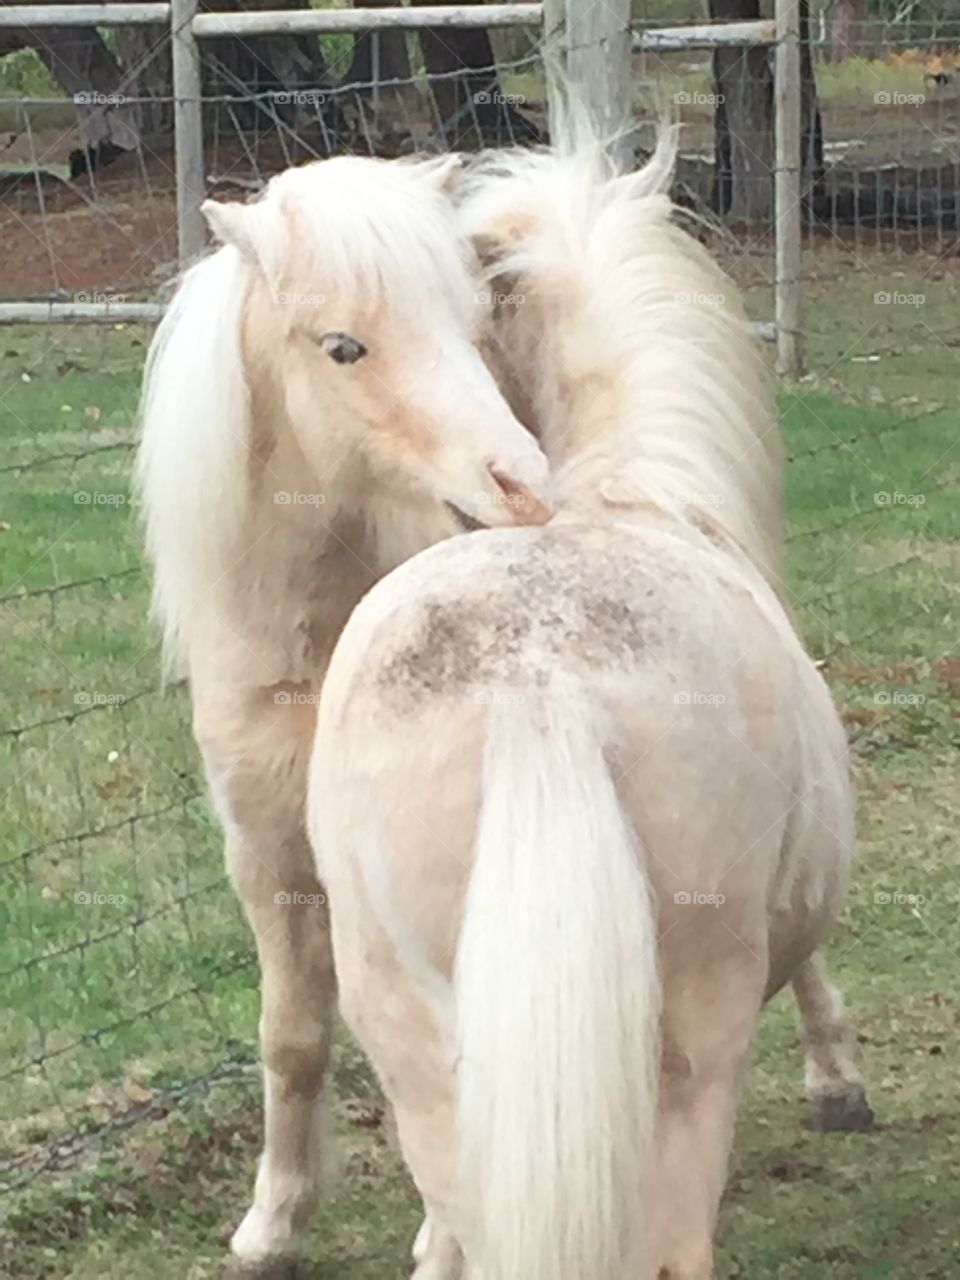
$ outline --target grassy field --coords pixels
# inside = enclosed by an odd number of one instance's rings
[[[0,1237],[0,1274],[16,1280],[200,1280],[217,1275],[226,1233],[246,1204],[260,1132],[254,1047],[257,995],[248,934],[221,875],[219,834],[202,798],[183,691],[158,692],[156,646],[144,621],[147,592],[128,497],[129,438],[145,334],[121,328],[102,333],[5,331],[0,337],[0,468],[43,461],[21,471],[0,470],[4,657],[0,702],[3,815],[0,819],[0,971],[9,1017],[0,1033],[0,1160],[23,1187],[8,1196]],[[721,1228],[720,1277],[780,1280],[942,1280],[960,1273],[954,1175],[960,1161],[957,1088],[956,871],[959,658],[953,657],[958,622],[957,381],[954,351],[936,336],[959,302],[952,278],[925,269],[923,308],[867,305],[887,266],[851,281],[823,266],[810,291],[812,379],[783,393],[783,422],[790,449],[790,572],[797,621],[830,677],[856,745],[862,858],[830,959],[854,1010],[878,1126],[872,1135],[818,1135],[805,1128],[796,1015],[787,998],[767,1012],[745,1094]],[[335,1053],[341,1176],[311,1236],[307,1274],[322,1280],[400,1280],[419,1213],[368,1066],[344,1036]],[[57,1170],[40,1170],[57,1139],[76,1130]],[[919,292],[914,263],[893,287]]]

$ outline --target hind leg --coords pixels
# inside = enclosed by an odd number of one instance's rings
[[[413,1246],[414,1273],[413,1280],[460,1280],[463,1274],[463,1258],[458,1242],[442,1227],[435,1227],[428,1213],[421,1225]]]
[[[734,1123],[738,1087],[754,1033],[766,975],[766,963],[746,949],[737,954],[737,942],[730,933],[717,940],[716,950],[697,947],[700,956],[709,956],[711,964],[672,971],[665,964],[661,1087],[650,1219],[657,1233],[657,1280],[711,1280],[713,1273],[713,1239],[719,1203],[725,1183]]]
[[[337,952],[343,1016],[376,1067],[394,1111],[403,1156],[424,1201],[426,1216],[413,1246],[414,1280],[462,1280],[463,1258],[456,1232],[459,1218],[456,1169],[455,1075],[433,1013],[398,964],[391,948],[344,946],[338,936]],[[370,965],[357,959],[363,953]]]
[[[846,1016],[842,994],[830,979],[823,958],[816,952],[794,974],[792,982],[802,1021],[806,1053],[806,1090],[811,1109],[811,1125],[823,1131],[867,1131],[873,1128],[874,1114],[868,1103],[864,1084],[856,1060],[854,1032]]]

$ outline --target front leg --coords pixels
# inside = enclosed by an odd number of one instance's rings
[[[296,685],[244,690],[195,686],[195,731],[202,750],[213,797],[226,830],[226,866],[254,933],[261,974],[260,1038],[264,1073],[264,1147],[258,1168],[252,1205],[230,1242],[236,1264],[231,1274],[251,1280],[279,1280],[293,1275],[303,1235],[320,1193],[324,1077],[328,1062],[336,987],[327,904],[304,826],[306,771],[315,725],[315,699],[295,699]]]
[[[264,1144],[256,1179],[252,1205],[231,1240],[231,1251],[244,1265],[240,1275],[260,1278],[293,1276],[303,1234],[320,1197],[325,1116],[323,1085],[329,1057],[336,988],[326,901],[320,883],[312,876],[310,851],[305,839],[295,858],[289,848],[284,851],[284,889],[275,889],[272,878],[249,868],[235,879],[245,884],[244,903],[256,937],[262,984],[260,1036],[264,1075]],[[261,884],[260,893],[250,894],[251,877]],[[233,852],[232,856],[248,860],[251,854]]]

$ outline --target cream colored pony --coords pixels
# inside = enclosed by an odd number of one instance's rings
[[[414,1251],[420,1280],[709,1280],[739,1083],[763,1002],[793,977],[813,1028],[819,1086],[844,1099],[859,1089],[839,1008],[812,1008],[831,991],[811,959],[839,910],[853,844],[853,812],[844,729],[773,588],[779,562],[780,452],[769,390],[730,284],[675,222],[667,194],[673,156],[668,138],[642,173],[615,177],[594,148],[574,156],[511,154],[480,174],[463,214],[501,297],[491,358],[526,404],[556,476],[556,518],[540,529],[482,532],[447,541],[415,557],[371,590],[349,620],[329,666],[310,773],[309,824],[319,875],[329,887],[343,1015],[375,1063],[396,1113],[403,1150],[429,1214]]]
[[[231,1243],[247,1274],[277,1274],[276,1261],[292,1257],[316,1198],[320,1160],[320,1095],[329,1048],[334,979],[324,898],[304,831],[306,771],[324,666],[344,623],[363,593],[393,565],[461,528],[461,513],[490,526],[546,519],[546,459],[508,407],[473,343],[482,315],[473,260],[445,189],[454,163],[394,163],[342,157],[281,174],[254,205],[206,204],[207,219],[224,247],[189,272],[157,335],[146,374],[139,480],[168,660],[190,676],[196,734],[217,810],[226,828],[226,863],[254,930],[262,974],[261,1038],[265,1073],[265,1136],[253,1205]]]

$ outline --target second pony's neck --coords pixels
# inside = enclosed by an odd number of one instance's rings
[[[561,157],[550,153],[527,160],[518,156],[513,172],[491,181],[493,193],[502,184],[496,212],[513,231],[515,242],[505,258],[505,284],[523,300],[499,319],[501,359],[526,375],[543,446],[555,471],[558,507],[612,508],[623,516],[655,507],[700,528],[712,528],[745,552],[771,581],[777,581],[782,539],[782,452],[771,385],[732,284],[695,240],[678,227],[665,188],[671,157],[658,156],[647,171],[614,179],[594,154]]]

